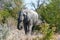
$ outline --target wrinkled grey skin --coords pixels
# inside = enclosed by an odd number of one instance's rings
[[[43,22],[42,21],[38,19],[38,15],[35,11],[27,9],[23,9],[23,10],[19,12],[18,24],[17,27],[19,30],[23,28],[22,27],[24,28],[25,32],[25,34],[30,33],[31,35],[32,31],[32,27],[35,25],[39,25]]]

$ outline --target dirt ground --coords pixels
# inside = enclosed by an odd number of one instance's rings
[[[32,40],[36,38],[41,38],[44,36],[41,34],[35,34],[35,33],[32,35],[25,35],[24,30],[20,30],[16,29],[11,31],[10,32],[9,34],[6,38],[6,40]],[[54,35],[54,39],[52,40],[60,40],[60,35],[59,34],[55,34],[57,35]],[[35,39],[37,40],[39,39]]]
[[[6,40],[32,40],[37,37],[38,37],[42,38],[42,34],[40,34],[34,35],[36,34],[30,35],[25,35],[24,30],[20,30],[16,29],[17,30],[10,31],[9,35],[8,36],[7,38],[6,36]],[[37,38],[37,40],[38,40],[38,39]]]

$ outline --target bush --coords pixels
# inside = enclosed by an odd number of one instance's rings
[[[48,40],[52,39],[52,37],[54,34],[55,28],[56,30],[55,26],[52,26],[52,28],[50,28],[50,25],[46,23],[45,23],[41,25],[41,31],[44,35],[44,36],[42,40]]]
[[[56,32],[59,32],[60,30],[60,10],[59,12],[60,8],[60,5],[59,7],[60,1],[60,0],[50,0],[52,1],[48,4],[45,3],[40,6],[37,10],[38,13],[41,14],[42,18],[48,23],[52,26],[53,26],[53,23],[57,29],[56,28]],[[44,6],[44,4],[45,4],[45,5]]]
[[[5,21],[10,15],[9,11],[7,10],[0,10],[0,22],[6,23],[5,22]]]

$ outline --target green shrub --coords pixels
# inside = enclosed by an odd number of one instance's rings
[[[4,23],[6,19],[10,16],[10,14],[8,10],[0,10],[0,22],[3,22]]]
[[[59,32],[60,30],[60,10],[59,12],[60,8],[60,5],[59,7],[60,1],[60,0],[50,0],[52,1],[48,4],[47,4],[44,6],[45,3],[40,6],[37,10],[37,12],[41,15],[44,20],[52,26],[54,24],[57,29],[56,28],[56,32]]]
[[[49,26],[51,25],[49,24],[45,22],[46,23],[41,24],[41,25],[36,27],[38,31],[38,32],[42,33],[42,36],[44,37],[40,38],[38,37],[33,40],[38,40],[36,39],[41,40],[49,40],[53,39],[53,36],[55,32],[56,28],[53,24],[53,26]],[[39,31],[39,29],[40,29],[40,30]]]
[[[41,25],[41,31],[44,35],[43,40],[50,40],[54,37],[52,37],[54,34],[55,28],[56,30],[55,26],[52,26],[52,28],[50,28],[50,25],[46,23],[45,23]]]

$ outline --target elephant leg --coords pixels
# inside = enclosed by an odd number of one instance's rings
[[[32,35],[34,31],[34,29],[35,25],[34,27],[33,25],[32,30]]]
[[[28,32],[27,28],[27,24],[24,24],[24,29],[26,35]]]
[[[28,25],[28,30],[29,34],[32,34],[32,27],[33,25],[31,21]]]

